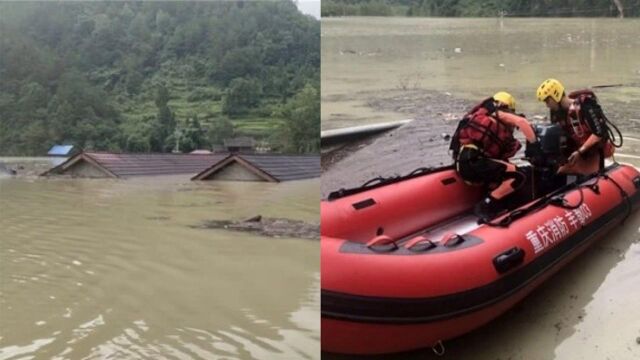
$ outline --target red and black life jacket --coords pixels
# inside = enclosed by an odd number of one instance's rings
[[[490,158],[506,160],[513,156],[520,149],[521,145],[519,141],[515,139],[513,135],[514,127],[504,123],[497,118],[490,116],[487,110],[483,105],[487,100],[477,105],[468,113],[463,118],[460,122],[453,136],[450,148],[453,152],[454,159],[457,159],[460,149],[465,145],[475,145],[485,156]]]
[[[572,101],[572,102],[565,118],[558,119],[559,122],[564,129],[569,135],[576,145],[578,147],[585,143],[588,138],[593,133],[589,127],[581,111],[582,105],[588,100],[592,100],[597,103],[597,98],[591,89],[584,89],[571,92],[568,96]],[[605,157],[610,157],[613,153],[613,146],[610,141],[604,141],[604,153]]]

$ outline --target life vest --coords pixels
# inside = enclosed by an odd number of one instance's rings
[[[592,133],[581,112],[581,108],[587,99],[591,99],[597,102],[597,97],[589,88],[572,92],[567,96],[573,100],[570,106],[565,119],[559,119],[561,125],[578,147],[585,143],[586,141]],[[604,141],[604,153],[605,157],[609,157],[613,155],[613,146],[610,141]]]
[[[454,154],[455,160],[461,148],[466,145],[475,145],[485,156],[490,158],[506,160],[513,156],[521,147],[520,142],[515,139],[513,135],[514,128],[489,115],[487,109],[482,106],[483,102],[477,105],[461,120],[453,137],[450,147]]]

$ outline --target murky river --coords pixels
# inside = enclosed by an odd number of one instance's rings
[[[319,258],[317,241],[288,238],[269,238],[243,233],[191,228],[208,219],[240,219],[258,214],[318,223],[319,179],[278,184],[221,182],[195,183],[184,177],[135,178],[128,180],[93,180],[0,178],[0,359],[190,359],[315,359],[319,357]]]
[[[371,99],[389,96],[402,96],[404,91],[436,90],[460,98],[476,101],[501,89],[512,92],[517,99],[519,110],[528,115],[546,115],[546,108],[535,100],[535,89],[547,77],[558,77],[570,89],[599,85],[626,85],[599,89],[597,93],[605,110],[625,135],[625,144],[617,153],[616,160],[640,167],[640,30],[640,20],[596,19],[426,19],[390,18],[330,18],[322,20],[322,129],[424,116],[405,111],[379,111],[369,106]],[[479,330],[446,343],[445,359],[640,359],[640,213],[635,213],[623,226],[612,232],[506,314]],[[386,359],[415,359],[436,358],[429,348],[412,353],[382,357]],[[344,359],[351,357],[326,354],[323,358]]]
[[[543,104],[535,102],[535,89],[547,77],[558,77],[570,90],[595,85],[632,84],[636,86],[617,88],[602,92],[601,98],[605,104],[610,100],[627,103],[640,97],[640,19],[502,19],[392,18],[323,18],[322,23],[322,128],[326,129],[407,118],[407,114],[374,112],[367,104],[372,92],[387,92],[397,90],[427,89],[447,92],[455,96],[477,100],[492,94],[498,89],[510,91],[517,99],[520,110],[527,114],[544,112]]]

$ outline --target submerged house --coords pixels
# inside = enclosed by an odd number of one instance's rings
[[[187,174],[191,175],[196,174],[228,157],[228,154],[174,154],[152,153],[123,154],[94,152],[83,152],[73,156],[61,164],[45,172],[41,176],[66,175],[74,177],[99,178],[122,178],[138,176],[170,175]]]
[[[238,138],[224,139],[224,147],[227,152],[232,153],[251,153],[255,151],[256,143],[255,139],[248,137],[236,137]]]
[[[320,157],[315,155],[241,154],[216,153],[208,154],[178,154],[144,153],[131,154],[121,153],[83,152],[73,156],[62,163],[45,172],[40,176],[51,176],[62,175],[74,177],[93,178],[125,178],[141,176],[188,175],[193,180],[265,181],[274,182],[315,178],[320,176]]]
[[[209,167],[192,178],[192,180],[219,180],[242,181],[256,181],[279,182],[283,181],[307,179],[319,177],[321,173],[320,166],[320,157],[317,155],[290,155],[268,154],[232,154]]]

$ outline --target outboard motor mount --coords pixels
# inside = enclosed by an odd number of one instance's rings
[[[566,162],[568,155],[568,136],[559,124],[552,124],[550,125],[538,125],[534,127],[538,138],[538,144],[533,144],[527,143],[525,154],[526,158],[536,167],[552,168],[557,169],[562,164]]]
[[[532,189],[533,191],[532,198],[536,198],[542,196],[555,190],[566,184],[566,175],[557,174],[559,167],[567,161],[569,148],[568,137],[566,133],[559,124],[554,124],[534,126],[539,141],[535,144],[528,143],[525,152],[525,156],[532,165],[531,173],[533,184]]]

